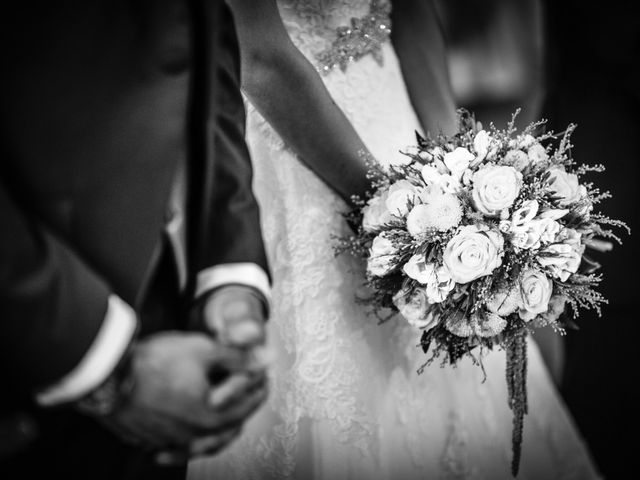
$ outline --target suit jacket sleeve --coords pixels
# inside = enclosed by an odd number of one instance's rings
[[[35,390],[55,382],[74,368],[81,360],[93,342],[105,317],[109,288],[99,276],[41,223],[21,209],[4,185],[0,182],[0,216],[4,232],[0,237],[0,376],[9,385],[2,392],[17,399],[31,395]]]
[[[213,42],[215,50],[215,66],[210,72],[212,88],[208,113],[209,119],[207,155],[214,156],[209,164],[213,166],[210,176],[211,185],[203,193],[209,203],[205,209],[209,211],[203,219],[208,233],[200,263],[196,267],[197,272],[217,265],[233,263],[254,263],[268,273],[268,267],[260,227],[259,209],[252,190],[252,170],[250,157],[245,138],[245,115],[244,104],[240,89],[240,68],[238,44],[235,29],[230,11],[221,1],[222,9],[218,14],[217,28]]]

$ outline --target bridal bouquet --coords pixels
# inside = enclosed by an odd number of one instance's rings
[[[518,134],[513,119],[505,130],[482,128],[467,111],[459,111],[459,132],[451,137],[440,135],[434,139],[420,137],[404,154],[402,163],[386,168],[369,163],[373,191],[367,199],[353,199],[358,207],[346,215],[357,234],[338,240],[337,250],[366,257],[368,288],[374,293],[364,301],[380,316],[397,312],[421,332],[420,345],[429,356],[423,368],[437,358],[452,364],[467,354],[481,365],[483,350],[499,347],[507,351],[508,404],[514,413],[512,474],[518,471],[524,414],[527,410],[526,387],[526,334],[535,327],[550,326],[562,334],[582,308],[599,310],[605,300],[596,289],[601,277],[594,272],[599,266],[586,255],[586,248],[609,249],[612,244],[602,239],[618,239],[610,228],[625,224],[594,212],[594,205],[609,196],[581,178],[589,171],[601,171],[603,167],[578,165],[571,159],[570,126],[561,136],[550,132],[536,135],[544,122],[534,123]]]

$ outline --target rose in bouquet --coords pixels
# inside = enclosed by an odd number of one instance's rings
[[[497,347],[507,351],[508,402],[514,414],[513,439],[513,474],[518,471],[523,421],[526,410],[526,336],[534,327],[551,326],[561,335],[583,308],[599,310],[605,300],[596,288],[602,278],[595,272],[598,265],[588,257],[587,248],[607,249],[612,246],[608,239],[618,240],[611,227],[626,227],[622,222],[594,213],[594,206],[609,196],[583,180],[584,173],[603,170],[601,166],[577,165],[571,157],[571,126],[559,136],[553,132],[541,133],[544,122],[534,123],[518,133],[512,120],[506,129],[483,129],[468,112],[460,110],[457,134],[426,139],[417,134],[417,145],[408,147],[401,163],[385,168],[370,162],[371,194],[365,199],[353,199],[357,207],[346,215],[356,232],[352,237],[338,239],[337,250],[363,256],[367,263],[367,283],[372,295],[364,301],[379,315],[398,312],[421,333],[420,344],[428,356],[423,369],[436,358],[453,365],[466,354],[482,363],[482,352]]]

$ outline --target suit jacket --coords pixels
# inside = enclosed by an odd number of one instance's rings
[[[109,294],[115,293],[142,313],[144,305],[154,301],[157,311],[163,311],[163,303],[179,304],[192,293],[196,273],[203,268],[228,262],[251,262],[267,268],[259,227],[258,209],[251,190],[251,168],[244,137],[244,108],[239,89],[239,61],[233,21],[221,2],[201,0],[40,0],[10,3],[0,21],[5,68],[0,83],[0,152],[0,211],[3,232],[0,238],[0,373],[4,386],[0,405],[4,410],[28,404],[35,389],[54,382],[77,365],[92,343],[104,319]],[[167,211],[169,194],[178,166],[187,170],[187,292],[180,292],[176,286],[154,296],[161,259],[168,257],[162,230],[172,212]],[[142,315],[142,333],[164,328],[182,328],[185,316],[177,316],[153,325]]]

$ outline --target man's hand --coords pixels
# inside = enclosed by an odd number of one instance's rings
[[[212,388],[208,397],[208,404],[213,408],[222,412],[246,411],[245,405],[248,401],[245,395],[259,396],[255,392],[260,392],[260,403],[266,398],[266,378],[265,371],[267,360],[264,349],[265,339],[266,307],[263,298],[250,287],[231,285],[217,289],[201,301],[194,310],[192,320],[197,329],[204,330],[211,339],[225,351],[230,350],[243,360],[239,363],[234,363],[233,368],[225,367],[234,374],[229,375],[221,368],[212,368],[209,377],[215,384]],[[182,446],[163,448],[156,458],[160,464],[177,464],[186,462],[190,457],[215,453],[232,441],[241,432],[241,425],[238,421],[235,425],[229,423],[227,429],[201,436]]]
[[[266,311],[264,300],[252,288],[241,286],[231,285],[217,289],[207,298],[202,309],[202,322],[206,330],[214,336],[218,341],[224,345],[247,349],[264,345],[266,336],[265,326],[266,320]]]
[[[213,453],[223,447],[237,435],[243,422],[266,398],[267,390],[265,372],[249,365],[247,355],[241,350],[223,346],[203,334],[174,332],[165,332],[148,337],[134,347],[130,370],[134,386],[129,398],[110,416],[105,418],[106,424],[123,437],[152,450],[181,452],[181,461],[186,461],[190,456]],[[212,375],[215,371],[221,379],[217,385],[212,385]],[[159,461],[168,460],[160,456]]]

